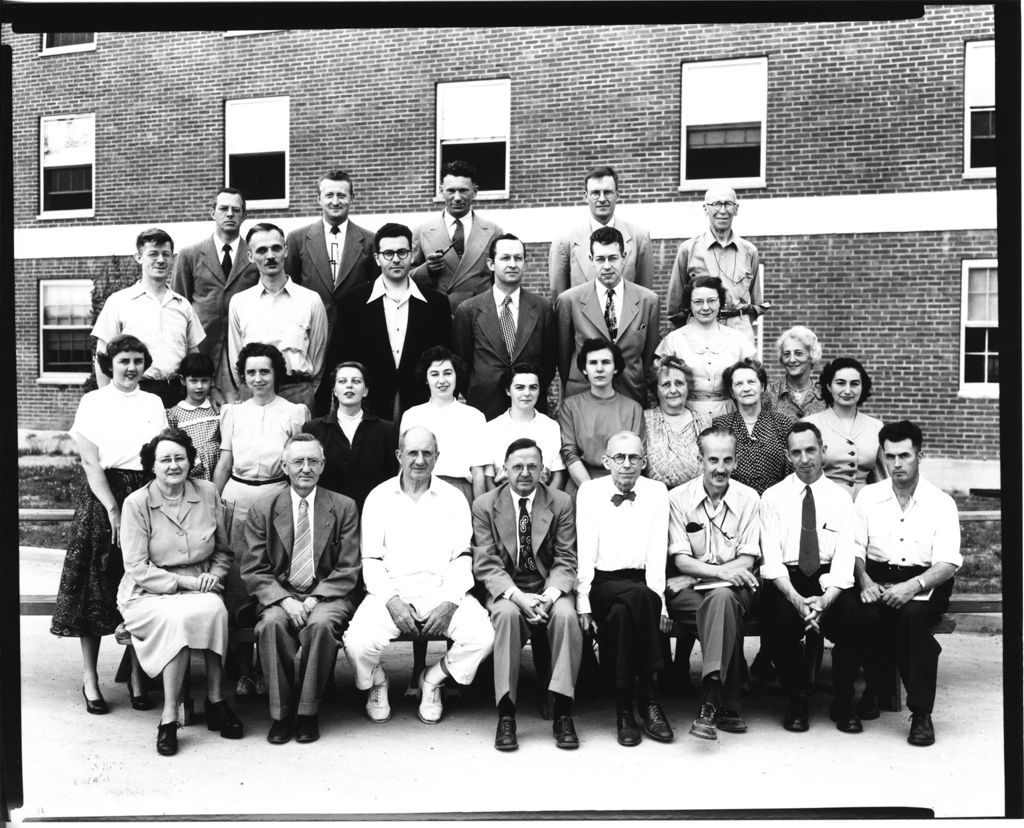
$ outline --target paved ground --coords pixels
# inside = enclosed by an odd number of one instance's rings
[[[590,699],[579,703],[576,720],[583,746],[576,753],[556,750],[547,724],[534,715],[534,682],[525,679],[519,719],[520,751],[506,755],[493,750],[494,706],[485,689],[473,688],[449,705],[444,722],[431,728],[417,721],[414,706],[399,698],[412,661],[408,645],[392,645],[385,659],[392,677],[393,721],[377,726],[366,720],[344,656],[338,661],[336,694],[325,702],[319,743],[270,746],[265,740],[268,718],[264,706],[236,706],[247,727],[243,741],[222,740],[199,722],[179,732],[180,753],[171,759],[156,755],[154,744],[159,711],[137,712],[129,707],[125,688],[111,679],[122,649],[106,638],[101,655],[101,677],[112,714],[102,717],[87,716],[81,696],[78,643],[49,636],[47,617],[22,618],[22,670],[25,806],[13,813],[14,820],[78,816],[265,814],[413,814],[426,812],[661,811],[736,808],[791,808],[902,806],[932,808],[938,817],[999,816],[1003,814],[1001,635],[956,633],[942,638],[936,745],[925,750],[907,745],[908,713],[885,713],[858,735],[840,734],[827,719],[828,695],[819,692],[812,701],[812,732],[794,735],[781,729],[782,699],[756,693],[747,699],[744,712],[751,729],[746,735],[722,734],[718,742],[703,742],[685,735],[695,711],[692,699],[671,695],[664,705],[677,734],[674,744],[645,743],[629,750],[616,745],[612,712],[606,700]],[[59,555],[23,550],[21,592],[54,592],[59,571]],[[193,684],[202,699],[202,659],[193,662]],[[750,659],[757,641],[747,644]]]

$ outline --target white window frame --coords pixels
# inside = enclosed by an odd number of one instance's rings
[[[722,60],[683,62],[681,66],[680,125],[680,180],[679,191],[706,190],[712,186],[723,185],[735,188],[762,188],[766,186],[767,98],[768,57],[758,57]],[[761,127],[760,168],[761,174],[757,176],[730,178],[688,178],[686,169],[687,126],[701,126],[704,122],[687,119],[687,108],[688,84],[692,86],[696,82],[690,74],[697,71],[706,71],[710,65],[720,66],[724,69],[740,66],[758,66],[762,68],[764,82],[763,95],[754,110]],[[750,119],[744,118],[729,123],[745,123]]]
[[[456,140],[446,140],[446,144],[459,143],[479,143],[485,141],[504,140],[506,149],[505,156],[505,187],[500,190],[480,190],[475,198],[482,200],[509,199],[510,191],[511,124],[511,78],[493,78],[493,79],[456,82],[440,82],[436,84],[435,93],[435,167],[434,182],[440,181],[442,149],[443,108],[441,99],[450,92],[456,93],[460,89],[475,89],[485,87],[500,88],[508,99],[508,106],[504,113],[503,134],[482,135]],[[434,198],[435,203],[443,201],[439,188]]]
[[[84,52],[95,51],[97,47],[97,32],[92,32],[93,38],[90,43],[77,44],[68,46],[54,47],[46,47],[46,34],[45,32],[40,35],[40,47],[39,56],[45,56]]]
[[[36,383],[43,384],[80,384],[88,377],[91,371],[81,372],[51,372],[44,371],[44,331],[66,329],[91,331],[93,324],[83,325],[45,325],[44,320],[44,295],[46,288],[55,285],[74,288],[79,287],[84,288],[89,292],[91,306],[91,293],[94,282],[90,279],[63,279],[45,278],[38,281],[37,305],[38,315],[38,364],[39,374]]]
[[[67,115],[41,116],[39,123],[39,164],[38,197],[39,212],[36,218],[43,220],[69,218],[94,217],[95,213],[97,190],[96,143],[96,118],[95,113],[77,113]],[[79,118],[91,118],[93,125],[92,155],[90,159],[92,170],[92,207],[85,209],[61,210],[44,210],[44,172],[46,168],[44,164],[44,122],[77,119]]]
[[[958,376],[959,384],[958,396],[963,398],[984,399],[999,399],[999,382],[969,383],[964,381],[965,359],[965,341],[967,328],[975,326],[968,323],[968,294],[969,276],[971,271],[990,268],[998,269],[998,259],[968,259],[962,260],[960,331],[959,344],[959,372]],[[1002,355],[1002,342],[1000,342],[1000,359]]]
[[[970,120],[972,106],[988,106],[988,103],[975,103],[972,99],[972,93],[978,95],[977,88],[978,84],[976,79],[972,80],[971,75],[979,71],[977,60],[986,60],[983,52],[991,50],[994,58],[994,40],[965,41],[964,48],[964,99],[963,122],[963,179],[996,178],[996,166],[973,168],[969,167],[971,130]],[[991,106],[996,107],[994,71],[991,80]],[[989,100],[986,94],[985,100]],[[998,109],[996,113],[998,119]]]
[[[267,103],[284,101],[288,112],[288,124],[286,132],[286,142],[284,147],[285,159],[284,184],[284,197],[275,199],[255,199],[246,197],[246,204],[247,210],[288,208],[290,199],[290,164],[291,160],[290,141],[290,96],[266,96],[251,98],[229,99],[225,101],[224,120],[225,135],[224,142],[224,186],[229,186],[230,160],[232,153],[232,141],[231,112],[233,108],[252,105],[259,101]]]

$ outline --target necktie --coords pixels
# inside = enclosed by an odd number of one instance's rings
[[[809,578],[818,570],[820,561],[819,546],[816,525],[816,511],[813,493],[809,486],[805,486],[805,492],[802,507],[798,565],[801,572]]]
[[[452,244],[453,248],[460,259],[463,255],[465,247],[465,233],[463,225],[460,219],[456,219],[452,237]]]
[[[223,257],[221,261],[221,266],[223,274],[226,280],[229,276],[232,268],[231,247],[229,244],[224,244],[222,248],[223,252]]]
[[[530,516],[526,508],[528,498],[519,498],[519,513],[518,528],[520,549],[518,567],[520,571],[535,572],[537,568],[532,549],[532,525]]]
[[[611,496],[611,501],[615,507],[619,506],[625,501],[635,501],[636,497],[635,489],[625,493],[617,493]]]
[[[613,342],[617,337],[617,331],[616,314],[614,300],[614,289],[608,289],[606,293],[607,297],[606,303],[604,311],[604,316],[609,333],[609,337]]]
[[[336,284],[337,283],[339,260],[339,253],[337,240],[339,232],[338,226],[332,226],[330,232],[332,236],[330,262],[332,269],[332,274]]]
[[[304,592],[309,588],[313,581],[312,541],[308,511],[308,503],[305,498],[301,498],[299,503],[298,516],[289,581],[297,591]]]
[[[516,334],[515,326],[511,311],[511,296],[506,296],[503,300],[500,321],[503,337],[511,360],[514,353]]]

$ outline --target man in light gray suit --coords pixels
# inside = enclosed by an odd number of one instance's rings
[[[206,337],[199,345],[199,350],[213,361],[216,372],[210,394],[213,403],[234,402],[238,399],[237,380],[228,359],[227,319],[229,302],[236,293],[254,286],[259,279],[259,272],[248,256],[248,245],[239,233],[246,216],[245,198],[238,189],[225,187],[217,191],[209,213],[215,222],[214,234],[178,252],[174,265],[171,287],[190,302],[206,333]]]
[[[629,223],[614,215],[618,198],[618,176],[610,166],[597,166],[588,171],[585,178],[585,195],[590,211],[588,220],[555,239],[551,245],[549,255],[549,277],[552,301],[570,287],[584,283],[596,275],[591,265],[589,239],[594,231],[604,226],[617,228],[623,236],[623,279],[649,289],[653,289],[653,262],[649,232],[645,229]]]
[[[414,233],[411,277],[423,286],[436,290],[447,296],[453,314],[461,302],[486,290],[492,285],[492,275],[486,264],[492,241],[503,233],[502,228],[471,208],[478,189],[476,169],[468,163],[457,160],[443,166],[441,194],[445,202],[445,209],[440,215],[417,228]]]

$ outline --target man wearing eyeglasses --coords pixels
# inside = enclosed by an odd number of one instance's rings
[[[238,401],[238,381],[228,357],[228,311],[230,300],[240,291],[253,287],[259,279],[259,271],[248,256],[248,245],[239,232],[246,216],[246,205],[242,192],[226,186],[218,191],[210,208],[210,215],[215,223],[214,233],[201,241],[181,250],[175,258],[171,287],[190,302],[207,335],[199,345],[199,350],[213,361],[216,373],[210,392],[211,400],[217,404]]]
[[[549,279],[552,303],[568,288],[586,282],[595,275],[590,257],[589,240],[592,233],[602,227],[615,227],[623,235],[623,280],[653,289],[653,262],[649,232],[643,228],[627,222],[614,215],[619,197],[617,172],[609,166],[595,166],[586,173],[584,194],[590,213],[588,220],[552,241],[549,253]]]
[[[713,186],[705,194],[703,207],[710,227],[699,235],[685,241],[680,245],[670,276],[667,313],[671,322],[678,328],[686,321],[686,309],[682,307],[683,288],[694,278],[702,275],[720,278],[726,291],[726,303],[719,316],[727,325],[741,331],[754,343],[753,321],[763,314],[765,310],[761,281],[758,277],[759,258],[757,248],[751,243],[735,234],[732,227],[739,205],[735,191],[727,186]]]
[[[609,438],[602,463],[611,474],[582,483],[577,495],[578,580],[576,590],[576,607],[583,633],[598,635],[601,669],[608,684],[615,687],[617,739],[622,746],[638,746],[642,735],[634,717],[634,690],[643,723],[643,732],[656,741],[671,742],[674,734],[662,708],[657,691],[656,672],[664,667],[660,634],[672,629],[664,601],[669,511],[669,495],[664,484],[641,476],[646,461],[640,436],[624,430]]]
[[[754,571],[760,556],[758,513],[759,497],[754,489],[730,479],[735,467],[736,439],[727,429],[714,427],[703,430],[698,438],[703,475],[679,486],[670,492],[669,553],[680,575],[668,578],[666,589],[669,616],[698,636],[702,655],[702,695],[698,715],[690,729],[690,735],[707,740],[717,739],[717,730],[742,734],[748,729],[740,714],[743,661],[743,618],[753,604],[759,583]]]
[[[354,500],[317,486],[324,464],[323,446],[310,434],[298,434],[289,439],[283,450],[283,468],[290,481],[290,489],[255,503],[248,512],[245,530],[246,549],[240,564],[242,578],[250,595],[256,599],[259,613],[256,631],[261,665],[268,691],[272,722],[267,738],[271,744],[285,744],[294,736],[297,742],[312,742],[319,738],[318,703],[333,669],[342,636],[362,596],[359,518]],[[294,658],[300,647],[302,652],[298,674],[294,674]]]
[[[451,318],[448,301],[437,292],[418,284],[410,278],[412,263],[412,231],[404,225],[387,222],[374,236],[374,256],[381,273],[376,279],[345,294],[339,302],[337,322],[328,347],[326,363],[332,367],[343,361],[358,361],[367,368],[367,384],[371,390],[364,402],[369,412],[378,417],[398,423],[407,409],[428,399],[429,393],[426,386],[416,381],[415,368],[420,355],[431,346],[450,346]],[[323,388],[317,399],[317,410],[326,412],[330,406],[331,388]]]

